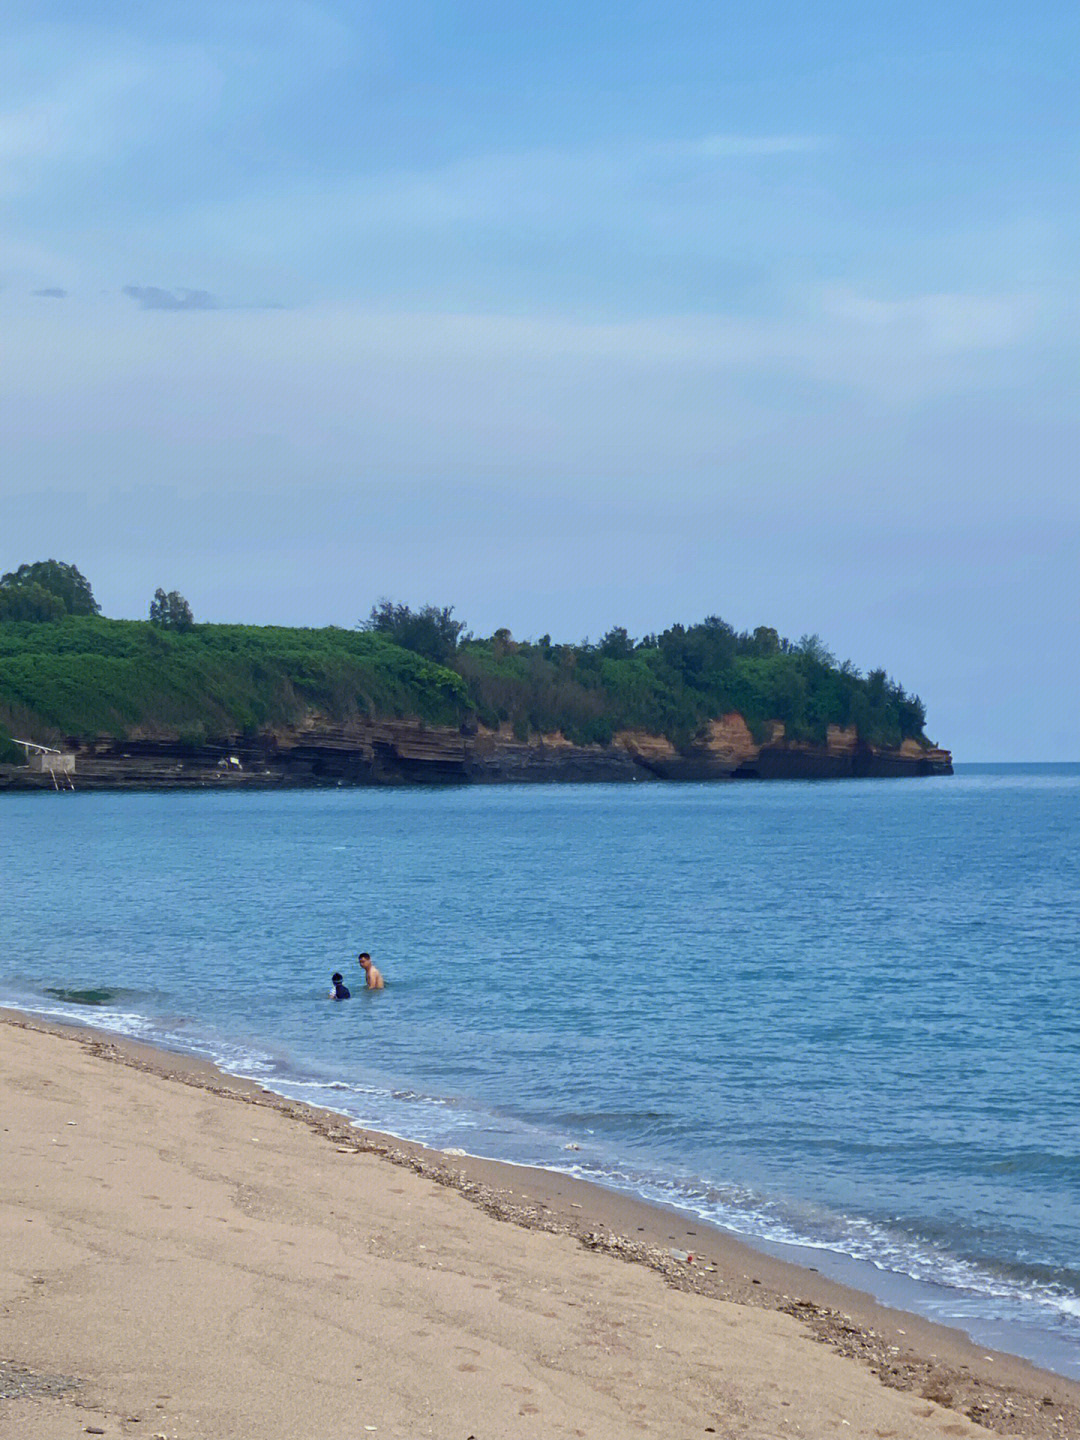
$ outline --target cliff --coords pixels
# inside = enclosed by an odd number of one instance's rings
[[[162,784],[399,783],[411,780],[769,777],[933,772],[949,762],[932,756],[925,737],[925,707],[880,669],[865,674],[836,662],[813,636],[795,645],[768,629],[739,634],[716,617],[634,641],[617,629],[599,643],[514,642],[504,630],[486,640],[452,635],[423,653],[415,629],[432,618],[391,607],[397,632],[207,624],[176,632],[143,622],[74,615],[54,622],[0,624],[0,763],[18,764],[15,737],[75,754],[81,784]],[[5,769],[0,784],[39,783]]]
[[[608,745],[574,745],[558,733],[519,740],[505,726],[495,731],[467,723],[459,727],[427,725],[419,720],[356,721],[342,726],[312,715],[301,725],[270,729],[253,737],[236,735],[195,745],[167,735],[139,734],[123,739],[69,737],[65,748],[75,755],[74,786],[78,789],[217,787],[267,788],[293,786],[668,780],[806,779],[951,775],[951,753],[908,739],[895,749],[866,744],[852,727],[829,726],[825,743],[787,740],[783,723],[773,721],[764,739],[757,742],[740,715],[732,713],[710,722],[699,741],[680,750],[664,737],[634,730],[620,731]],[[14,766],[0,766],[0,789],[53,788],[53,776]]]

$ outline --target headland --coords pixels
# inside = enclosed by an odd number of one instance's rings
[[[878,669],[864,674],[834,658],[814,635],[793,644],[765,626],[740,634],[716,617],[634,640],[618,627],[596,643],[518,642],[504,629],[483,640],[463,634],[448,612],[377,606],[367,627],[309,629],[110,620],[91,613],[36,620],[0,618],[0,788],[259,787],[573,781],[804,779],[931,776],[951,773],[951,755],[926,737],[923,702]]]

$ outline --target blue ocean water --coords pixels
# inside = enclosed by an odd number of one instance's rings
[[[1077,1377],[1080,1373],[1080,767],[968,767],[949,780],[155,794],[41,794],[0,796],[0,1001],[201,1053],[280,1092],[337,1109],[364,1124],[445,1147],[564,1170],[661,1201],[759,1241],[809,1246],[819,1267]],[[385,993],[363,994],[354,954],[368,948],[389,979]],[[327,1000],[331,970],[342,969],[355,994],[347,1005]]]

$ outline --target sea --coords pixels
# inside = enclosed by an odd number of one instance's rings
[[[0,1003],[213,1059],[223,1070],[401,1137],[571,1174],[675,1209],[1059,1372],[1080,1378],[1080,765],[959,766],[955,777],[895,780],[152,793],[44,793],[0,795]],[[368,949],[388,980],[385,992],[365,993],[355,956]],[[353,1000],[329,1001],[331,971],[344,972]]]

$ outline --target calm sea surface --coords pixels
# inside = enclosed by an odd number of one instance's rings
[[[950,780],[319,791],[276,794],[42,794],[0,796],[0,1000],[199,1053],[283,1093],[335,1108],[367,1125],[446,1147],[562,1169],[662,1201],[755,1239],[812,1248],[791,1253],[905,1306],[960,1324],[981,1339],[1080,1377],[1080,767],[967,767]],[[383,994],[362,994],[354,954],[368,948],[389,979]],[[325,999],[334,968],[355,988],[347,1005]]]

